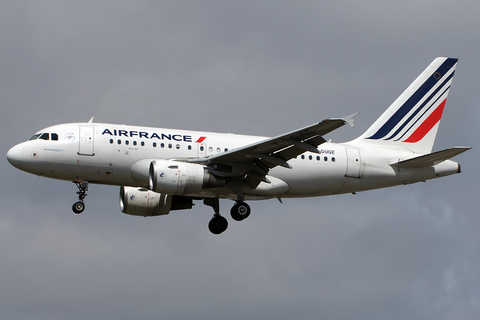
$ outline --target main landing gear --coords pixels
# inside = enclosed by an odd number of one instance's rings
[[[219,198],[204,198],[204,204],[213,208],[214,214],[208,225],[210,232],[217,235],[223,233],[228,227],[228,223],[227,219],[220,214],[219,203]],[[231,215],[233,219],[237,221],[241,221],[245,219],[250,215],[251,211],[250,206],[246,203],[242,201],[237,201],[231,210]]]
[[[231,216],[234,220],[239,221],[241,221],[245,219],[250,215],[251,211],[250,206],[246,203],[242,201],[237,201],[233,207],[231,209]]]
[[[88,183],[87,181],[83,181],[81,182],[75,182],[76,185],[79,191],[77,191],[79,201],[75,202],[72,207],[73,212],[77,214],[78,214],[82,213],[85,209],[84,198],[87,196],[86,191],[88,191]]]

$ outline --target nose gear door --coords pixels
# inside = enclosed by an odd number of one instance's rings
[[[81,155],[89,156],[93,156],[95,155],[94,150],[94,127],[92,126],[79,126],[79,145],[78,154]]]

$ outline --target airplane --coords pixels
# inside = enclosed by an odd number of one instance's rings
[[[462,172],[459,164],[449,159],[472,148],[458,147],[432,152],[433,145],[456,68],[458,59],[441,57],[434,60],[365,132],[356,139],[342,143],[333,143],[323,137],[346,123],[353,127],[356,113],[342,118],[331,118],[272,138],[267,137],[100,123],[93,122],[60,124],[40,130],[27,141],[12,147],[7,154],[8,161],[16,168],[39,176],[74,182],[78,189],[78,200],[71,209],[77,214],[83,212],[89,183],[120,186],[120,208],[123,213],[136,216],[152,216],[167,215],[170,211],[191,209],[194,201],[203,200],[204,204],[213,208],[214,214],[208,225],[212,234],[220,234],[228,228],[228,221],[220,212],[219,199],[229,199],[235,202],[230,212],[233,220],[242,221],[250,215],[252,209],[245,201],[256,200],[313,197],[351,193],[419,182]]]

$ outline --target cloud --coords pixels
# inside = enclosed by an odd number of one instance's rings
[[[230,221],[229,230],[220,236],[211,235],[206,227],[213,211],[197,201],[195,209],[149,219],[123,215],[118,208],[118,187],[92,185],[86,199],[87,210],[79,216],[70,212],[77,192],[74,184],[27,175],[4,161],[2,171],[0,230],[0,308],[7,319],[146,319],[162,317],[174,319],[267,318],[338,319],[352,318],[477,319],[480,309],[479,215],[476,188],[479,178],[476,168],[478,130],[477,85],[479,46],[476,39],[478,5],[461,1],[454,3],[425,1],[388,5],[370,1],[339,4],[272,2],[101,2],[20,1],[2,4],[0,24],[1,55],[0,100],[3,112],[0,145],[2,153],[44,127],[58,123],[84,121],[95,115],[95,121],[273,136],[327,118],[360,112],[354,129],[344,127],[327,136],[336,142],[347,141],[361,134],[435,57],[448,55],[461,58],[437,138],[435,150],[463,144],[475,148],[455,159],[462,163],[463,174],[422,183],[349,195],[306,199],[286,199],[282,206],[277,200],[251,202],[252,215],[243,222]],[[227,213],[232,203],[221,200],[222,212]]]

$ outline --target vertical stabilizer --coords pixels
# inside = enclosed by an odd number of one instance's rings
[[[387,148],[407,149],[416,153],[430,153],[432,149],[440,121],[456,68],[458,59],[441,57],[434,60],[417,78],[390,106],[359,139],[366,143],[374,143]]]

